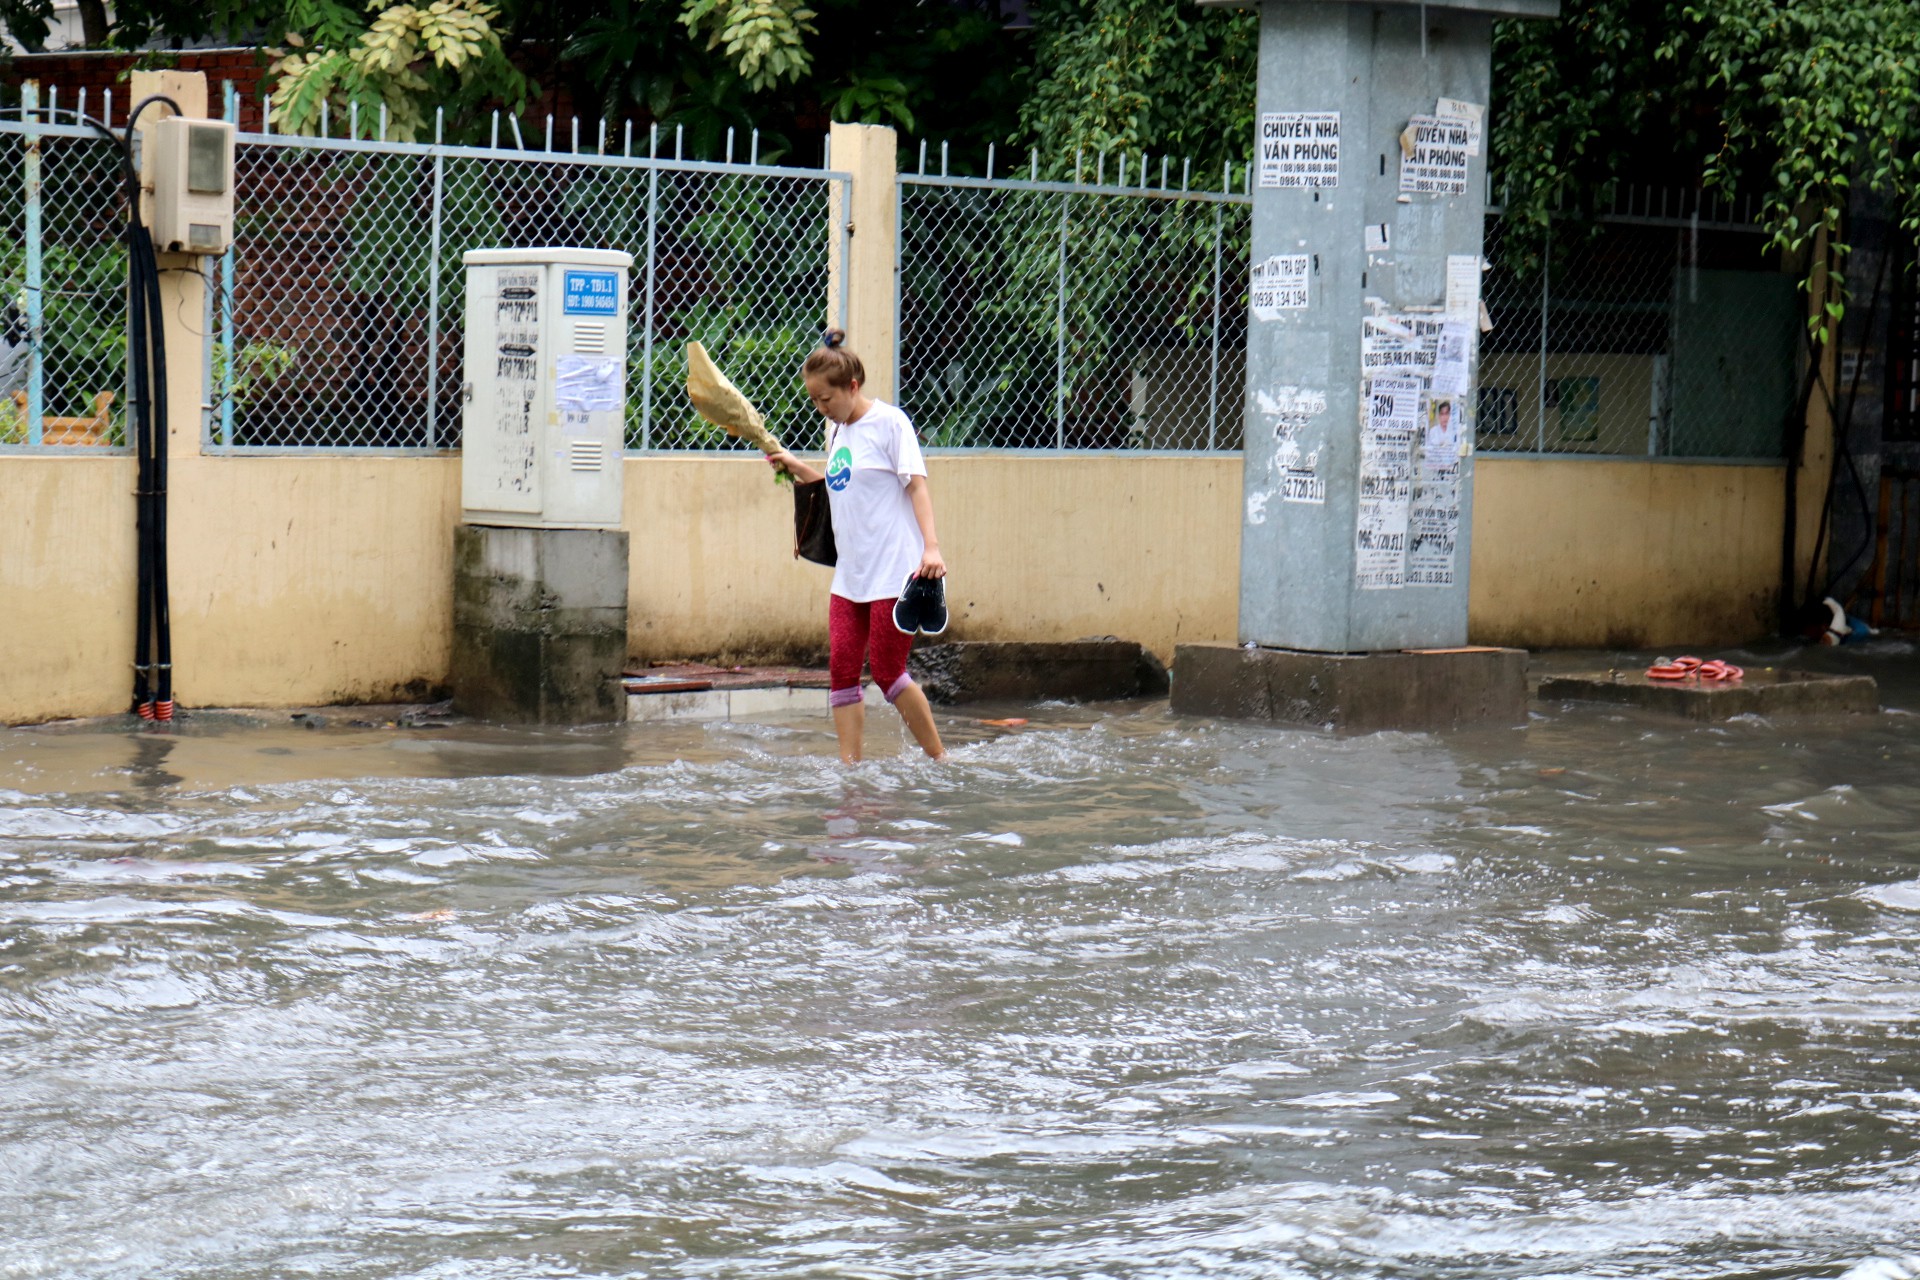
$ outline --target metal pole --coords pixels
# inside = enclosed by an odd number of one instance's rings
[[[1218,448],[1217,434],[1219,407],[1220,324],[1223,245],[1223,205],[1214,204],[1215,242],[1213,268],[1212,314],[1208,448],[1213,451]]]
[[[29,79],[21,85],[22,120],[24,132],[25,236],[26,261],[24,286],[27,310],[28,347],[27,408],[27,444],[37,447],[43,443],[44,339],[40,137],[37,131],[38,83]]]
[[[435,143],[432,155],[432,178],[430,248],[428,265],[427,368],[425,442],[428,448],[437,447],[438,363],[440,262],[442,250],[445,154],[442,149],[444,108],[436,108]]]
[[[1688,275],[1690,304],[1698,302],[1700,212],[1697,200],[1690,221],[1689,256],[1689,268]]]
[[[1681,320],[1679,272],[1675,271],[1669,289],[1665,353],[1654,358],[1654,380],[1648,437],[1648,456],[1657,456],[1664,446],[1670,453],[1673,435],[1671,386],[1674,357],[1678,347],[1678,331]]]
[[[1541,273],[1539,348],[1537,383],[1537,404],[1538,414],[1536,452],[1546,453],[1546,409],[1547,355],[1549,338],[1548,319],[1550,300],[1549,282],[1551,249],[1551,230],[1550,224],[1545,232]]]
[[[894,265],[892,313],[895,321],[893,333],[892,358],[895,404],[904,404],[906,381],[901,362],[905,316],[902,301],[904,285],[904,262],[907,252],[905,195],[908,185],[896,182],[896,252]],[[843,297],[842,328],[846,327],[845,297],[844,292],[848,272],[843,266],[842,277]],[[842,263],[847,264],[850,258],[850,239],[842,239]],[[845,197],[850,219],[850,189]]]
[[[851,214],[851,183],[841,183],[841,214],[839,231],[841,271],[839,281],[838,314],[835,326],[844,330],[848,327],[850,298]],[[895,356],[894,368],[896,399],[898,394],[898,370],[897,357],[899,328],[898,321],[898,239],[896,243]],[[896,216],[896,228],[900,222]]]
[[[222,376],[215,390],[219,415],[219,441],[222,446],[232,446],[235,410],[232,391],[235,369],[233,298],[233,284],[235,276],[235,249],[231,241],[221,256],[216,277],[216,298],[214,302],[219,315],[218,343],[224,355]],[[226,81],[226,118],[237,125],[239,104],[237,92],[232,81]]]
[[[640,448],[652,449],[651,393],[652,389],[654,325],[656,286],[656,254],[659,168],[651,165],[648,170],[648,183],[646,237],[646,259],[642,343],[642,415]],[[676,153],[679,145],[679,135],[676,131]]]
[[[1070,196],[1063,193],[1061,206],[1058,260],[1056,323],[1057,344],[1056,357],[1056,448],[1065,449],[1064,416],[1067,390],[1066,375],[1066,314],[1067,280],[1066,262]]]

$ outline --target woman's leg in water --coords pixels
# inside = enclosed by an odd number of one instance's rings
[[[860,672],[867,651],[870,614],[866,605],[852,602],[837,595],[830,595],[829,640],[830,704],[842,761],[850,765],[861,760],[863,753],[864,714]]]
[[[930,705],[924,693],[905,671],[914,637],[900,632],[892,623],[893,599],[873,602],[869,607],[870,663],[875,683],[882,689],[888,701],[895,705],[908,729],[928,756],[936,760],[944,758],[945,752],[937,731]]]
[[[946,752],[939,736],[930,704],[923,690],[915,683],[910,683],[894,700],[894,705],[916,740],[928,756],[936,761],[945,759]]]

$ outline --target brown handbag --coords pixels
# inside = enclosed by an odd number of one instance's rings
[[[830,504],[825,479],[808,482],[795,482],[793,489],[795,504],[795,556],[828,567],[837,565],[837,552],[832,525]]]

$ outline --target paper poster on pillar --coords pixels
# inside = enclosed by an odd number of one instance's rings
[[[1426,396],[1426,410],[1422,438],[1421,462],[1423,467],[1450,468],[1455,466],[1459,457],[1460,424],[1455,397],[1436,395]]]
[[[1309,304],[1309,288],[1310,254],[1272,255],[1263,262],[1254,263],[1251,270],[1250,309],[1256,319],[1264,321],[1280,320],[1284,311],[1306,309]]]
[[[1401,137],[1402,150],[1399,189],[1402,194],[1464,195],[1467,191],[1472,131],[1467,121],[1433,116],[1414,116]]]
[[[1455,585],[1455,561],[1460,518],[1458,474],[1457,467],[1429,469],[1423,466],[1415,483],[1409,518],[1405,585],[1409,587],[1450,587]]]
[[[1449,587],[1455,585],[1455,562],[1460,523],[1459,443],[1470,428],[1463,399],[1435,395],[1426,398],[1422,443],[1414,478],[1409,515],[1405,585],[1409,587]]]
[[[1468,153],[1471,157],[1481,155],[1483,135],[1485,108],[1482,104],[1442,97],[1437,100],[1435,116],[1445,119],[1465,121],[1469,129]]]
[[[1422,384],[1417,378],[1381,377],[1363,384],[1363,392],[1355,544],[1355,586],[1361,590],[1398,589],[1404,582]]]
[[[1477,255],[1449,255],[1446,260],[1446,288],[1444,311],[1451,316],[1475,317],[1480,312],[1482,264]]]
[[[1435,314],[1386,312],[1362,318],[1362,379],[1382,377],[1411,377],[1425,381],[1434,375],[1446,319]]]
[[[1437,338],[1429,391],[1436,397],[1463,397],[1468,393],[1475,340],[1472,324],[1463,317],[1449,316],[1442,324]]]
[[[1272,431],[1275,447],[1271,467],[1278,480],[1277,492],[1282,502],[1311,505],[1325,505],[1326,486],[1319,467],[1326,445],[1327,425],[1324,419],[1328,403],[1325,391],[1285,384],[1258,390],[1255,394],[1255,409],[1263,424]]]
[[[1339,112],[1262,113],[1259,124],[1259,185],[1263,188],[1296,189],[1322,189],[1338,187],[1340,123]]]

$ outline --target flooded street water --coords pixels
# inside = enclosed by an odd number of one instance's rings
[[[1550,709],[1522,729],[1349,738],[1172,717],[1162,703],[1028,709],[1017,731],[946,718],[957,749],[945,768],[898,755],[899,732],[874,715],[880,760],[845,773],[817,721],[540,732],[466,728],[187,724],[169,738],[77,726],[0,733],[0,1277],[129,1277],[1743,1277],[1920,1275],[1920,698],[1912,646],[1885,641],[1855,663],[1883,678],[1891,713],[1848,721],[1688,725],[1600,708]]]

